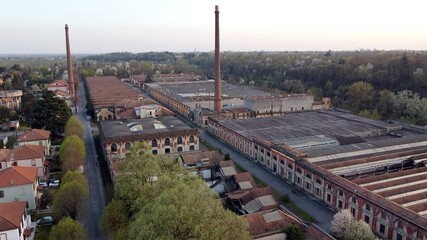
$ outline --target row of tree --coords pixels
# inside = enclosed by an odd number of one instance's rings
[[[54,214],[56,219],[61,219],[57,225],[52,228],[49,239],[57,239],[82,240],[87,239],[87,233],[82,224],[77,221],[78,216],[81,211],[84,201],[89,196],[89,187],[85,176],[78,170],[80,166],[82,166],[85,159],[85,145],[83,141],[84,133],[83,125],[76,116],[71,116],[67,122],[64,130],[65,138],[60,148],[59,155],[62,164],[62,169],[68,172],[62,177],[60,187],[53,197],[53,206]]]
[[[114,198],[105,209],[101,219],[100,228],[110,235],[110,239],[245,239],[249,239],[248,226],[244,219],[223,208],[222,204],[216,193],[211,190],[204,181],[181,168],[174,158],[166,156],[154,156],[143,143],[135,143],[132,148],[130,156],[120,165],[121,174],[116,181]]]

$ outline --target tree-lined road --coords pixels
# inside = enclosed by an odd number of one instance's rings
[[[100,234],[99,225],[99,220],[102,214],[105,204],[104,188],[101,174],[99,166],[97,163],[97,155],[94,141],[92,135],[92,130],[90,125],[90,121],[87,121],[85,91],[84,84],[80,81],[77,93],[78,97],[77,112],[75,114],[83,124],[85,132],[84,138],[86,145],[86,160],[84,166],[84,173],[88,182],[90,193],[83,210],[80,216],[82,221],[88,232],[88,239],[107,239],[107,237]]]

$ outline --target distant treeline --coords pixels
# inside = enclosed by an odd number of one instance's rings
[[[414,123],[427,124],[426,102],[427,90],[427,51],[393,51],[361,50],[363,51],[317,52],[222,52],[221,57],[221,70],[222,78],[228,82],[247,85],[253,85],[266,89],[291,93],[306,93],[314,95],[316,100],[326,97],[331,97],[335,106],[349,109],[355,113],[374,118],[398,118]],[[191,72],[213,78],[214,74],[214,54],[210,52],[200,53],[196,52],[188,53],[154,52],[133,54],[126,53],[113,53],[87,57],[83,59],[84,64],[96,61],[96,67],[103,68],[103,74],[108,75],[112,74],[123,77],[135,74],[182,72],[186,73]],[[409,116],[401,114],[404,108],[410,107],[408,101],[417,114]]]

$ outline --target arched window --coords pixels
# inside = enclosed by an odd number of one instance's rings
[[[157,143],[158,144],[156,139],[153,139],[152,142],[152,147],[157,147]]]
[[[170,139],[168,138],[165,139],[165,144],[166,146],[170,146]]]
[[[407,232],[406,225],[401,221],[396,221],[394,225],[393,234],[393,240],[402,240],[407,238]]]
[[[182,137],[180,136],[178,136],[177,140],[177,144],[182,144]]]
[[[193,135],[191,135],[189,139],[190,144],[191,143],[194,143],[194,139],[195,140]]]
[[[130,150],[131,146],[131,143],[130,142],[126,142],[125,144],[125,148],[126,150]]]
[[[311,180],[311,178],[312,178],[310,173],[306,173],[306,178]]]
[[[291,169],[292,171],[293,167],[292,164],[288,163],[290,164],[287,165],[288,169]]]
[[[332,201],[333,189],[331,185],[329,184],[327,184],[326,187],[325,201],[330,204],[332,205]]]
[[[112,115],[109,114],[108,116],[108,120],[112,120]]]
[[[412,239],[415,240],[425,240],[425,236],[423,234],[419,229],[418,231],[414,232],[412,236]]]
[[[348,204],[349,202],[350,208],[350,212],[352,213],[353,217],[357,219],[358,217],[358,201],[356,197],[355,196],[351,196],[349,199]]]
[[[117,144],[113,143],[112,145],[111,143],[111,152],[113,152],[113,153],[117,152],[118,149]]]
[[[103,119],[103,117],[102,116],[98,116],[98,121],[102,121]]]
[[[322,183],[320,179],[318,178],[316,178],[315,181],[317,184],[322,185]]]
[[[344,203],[345,197],[344,192],[340,189],[339,191],[338,189],[337,196],[337,203],[336,207],[339,209],[341,209],[345,208]]]
[[[373,214],[373,210],[370,204],[364,204],[362,207],[362,217],[363,221],[364,221],[370,226],[372,226]]]
[[[297,173],[302,174],[302,172],[301,168],[297,168],[296,172],[297,170]]]
[[[286,163],[282,160],[284,159],[280,159],[280,164],[284,164],[283,165]]]
[[[388,234],[389,218],[385,213],[386,212],[380,212],[379,214],[378,212],[376,219],[377,219],[376,228],[376,232],[380,235],[384,237],[387,237]]]

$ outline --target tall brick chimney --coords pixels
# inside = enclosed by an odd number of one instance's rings
[[[75,88],[74,79],[72,62],[71,55],[69,39],[68,27],[67,23],[65,26],[66,42],[67,61],[68,71],[69,84],[70,88],[70,92],[71,96],[74,96],[75,94]]]
[[[214,106],[214,110],[217,112],[222,112],[221,91],[221,85],[220,64],[220,50],[219,29],[219,14],[218,5],[216,5],[215,8],[215,91]]]

